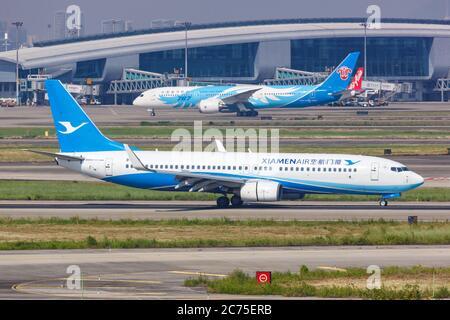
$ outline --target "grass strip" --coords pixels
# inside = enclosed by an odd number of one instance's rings
[[[286,246],[371,245],[443,245],[450,244],[450,222],[429,222],[412,225],[402,222],[378,220],[374,221],[349,221],[321,222],[258,220],[203,219],[149,220],[113,220],[81,219],[74,217],[69,219],[54,218],[50,219],[22,219],[4,218],[0,219],[0,250],[47,249],[70,249],[145,248],[186,248],[209,247],[253,247]]]
[[[279,129],[280,137],[301,138],[307,139],[314,138],[371,138],[375,139],[388,138],[392,139],[399,138],[423,138],[448,139],[450,136],[450,130],[434,129],[398,129],[394,130],[373,128],[363,129],[359,128],[355,129],[349,128],[324,128],[316,129],[294,126],[291,127]],[[194,130],[191,124],[186,126],[136,126],[114,127],[103,127],[99,129],[110,138],[151,137],[169,138],[175,130],[182,128],[187,130],[192,134]],[[12,127],[10,128],[0,128],[0,139],[9,138],[44,138],[47,131],[49,137],[55,137],[57,131],[52,127],[34,127],[30,128],[22,127]],[[203,128],[203,134],[210,128],[217,128],[225,136],[229,133],[245,131],[249,129],[255,130],[254,126],[243,126],[238,129],[233,126],[226,128],[204,125]],[[278,129],[276,126],[268,126],[263,129]],[[240,132],[239,136],[243,135]]]
[[[237,269],[227,277],[220,279],[210,279],[204,276],[187,279],[184,284],[189,287],[205,287],[209,293],[235,294],[246,295],[278,295],[290,297],[352,298],[357,298],[383,300],[399,299],[403,300],[434,299],[450,298],[450,268],[431,268],[416,266],[408,268],[395,266],[383,268],[381,274],[382,285],[380,289],[369,289],[365,286],[368,275],[365,268],[350,268],[345,271],[338,271],[310,270],[305,266],[301,266],[298,272],[272,273],[272,284],[258,284],[255,278]]]

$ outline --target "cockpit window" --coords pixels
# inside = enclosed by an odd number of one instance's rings
[[[411,171],[406,167],[391,167],[391,171],[396,172]]]
[[[139,97],[144,97],[144,96],[143,92]]]

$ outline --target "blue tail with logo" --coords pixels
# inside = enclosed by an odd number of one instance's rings
[[[52,114],[61,152],[81,152],[108,151],[125,150],[123,144],[111,140],[105,137],[99,130],[69,92],[67,91],[59,80],[46,80],[45,84],[48,94]]]
[[[352,78],[353,73],[356,71],[356,64],[360,54],[359,52],[352,52],[341,62],[337,68],[333,70],[333,71],[323,83],[322,81],[321,87],[330,88],[333,92],[337,92],[346,90],[350,83]]]

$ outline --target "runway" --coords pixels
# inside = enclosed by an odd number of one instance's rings
[[[88,219],[94,218],[110,220],[129,219],[151,219],[155,220],[174,219],[204,219],[225,218],[235,220],[260,219],[317,221],[358,220],[372,220],[381,219],[399,221],[407,221],[408,216],[413,215],[418,216],[419,221],[448,221],[450,217],[450,203],[396,202],[390,202],[389,207],[381,207],[375,202],[321,202],[313,201],[295,202],[283,201],[272,204],[249,204],[239,208],[218,209],[212,201],[75,201],[0,201],[0,217],[7,217],[15,219],[22,218],[50,218],[54,217],[63,218],[77,217]]]
[[[404,266],[411,266],[420,264],[424,266],[450,266],[450,246],[407,246],[355,247],[344,247],[232,248],[192,249],[100,250],[8,251],[0,252],[0,299],[53,299],[57,298],[88,299],[124,298],[133,299],[190,299],[253,298],[257,297],[207,294],[204,289],[184,287],[183,283],[186,278],[195,277],[201,274],[220,278],[236,269],[240,269],[251,274],[258,270],[297,272],[300,266],[304,264],[311,268],[322,266],[349,267],[366,267],[373,264],[383,267],[391,265]],[[69,275],[66,271],[69,265],[78,265],[82,273],[83,290],[69,290],[66,285],[66,280]]]

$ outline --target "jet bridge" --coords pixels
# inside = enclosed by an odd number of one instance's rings
[[[122,79],[120,80],[115,80],[111,81],[106,94],[114,94],[114,104],[117,104],[118,99],[118,95],[122,95],[124,99],[125,97],[135,95],[154,88],[170,86],[183,85],[187,80],[178,74],[163,74],[127,68],[123,70]]]

